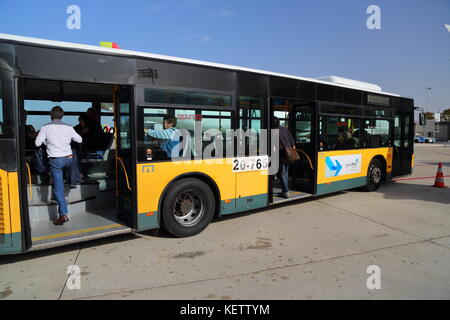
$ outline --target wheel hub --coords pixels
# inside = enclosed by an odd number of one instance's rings
[[[381,179],[381,175],[382,175],[381,169],[377,167],[373,167],[371,171],[371,179],[374,184],[376,184],[380,183]]]
[[[193,205],[193,200],[192,198],[188,196],[184,196],[180,201],[178,204],[178,209],[177,211],[183,215],[185,215],[192,211]]]
[[[175,204],[173,209],[173,213],[175,218],[178,223],[185,227],[190,227],[198,223],[203,215],[204,209],[203,201],[200,196],[196,193],[192,191],[188,191],[181,194],[176,198]]]

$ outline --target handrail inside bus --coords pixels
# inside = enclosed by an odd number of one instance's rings
[[[32,187],[32,185],[31,170],[29,165],[28,162],[25,162],[25,164],[27,168],[28,175],[29,191],[29,200],[32,200],[33,196]]]
[[[116,157],[116,161],[119,161],[120,162],[122,167],[125,174],[126,181],[128,190],[131,191],[132,191],[132,188],[130,187],[128,175],[123,161],[120,157]],[[116,178],[117,180],[117,177]]]
[[[313,171],[314,169],[314,168],[312,164],[312,162],[310,158],[304,151],[300,149],[296,149],[296,150],[301,152],[301,153],[305,155],[309,162],[310,167]]]

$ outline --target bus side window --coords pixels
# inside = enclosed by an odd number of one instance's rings
[[[201,116],[202,140],[202,151],[205,158],[214,157],[226,157],[226,149],[228,141],[226,139],[226,130],[231,129],[231,112],[227,111],[202,111]]]
[[[321,116],[320,125],[320,137],[319,146],[320,150],[347,150],[361,147],[361,139],[360,134],[361,124],[361,120],[357,118],[326,116]]]
[[[370,119],[372,120],[366,120],[365,123],[364,130],[367,135],[366,139],[364,140],[365,144],[364,147],[374,148],[388,146],[390,142],[390,132],[391,122],[388,120]]]

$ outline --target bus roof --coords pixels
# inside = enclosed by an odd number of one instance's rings
[[[58,48],[100,53],[111,55],[121,55],[142,58],[146,58],[169,61],[217,68],[231,70],[242,71],[261,74],[281,77],[318,83],[353,89],[399,97],[401,95],[381,91],[381,88],[375,85],[367,86],[355,86],[356,84],[365,84],[359,81],[348,79],[347,84],[331,81],[322,80],[297,76],[249,68],[210,62],[192,59],[182,58],[136,51],[121,49],[117,49],[97,46],[57,41],[21,36],[0,33],[0,41],[4,40],[31,45],[44,46]]]

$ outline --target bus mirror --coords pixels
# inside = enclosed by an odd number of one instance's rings
[[[419,122],[420,126],[422,126],[426,125],[426,117],[425,113],[420,113],[419,116]]]

